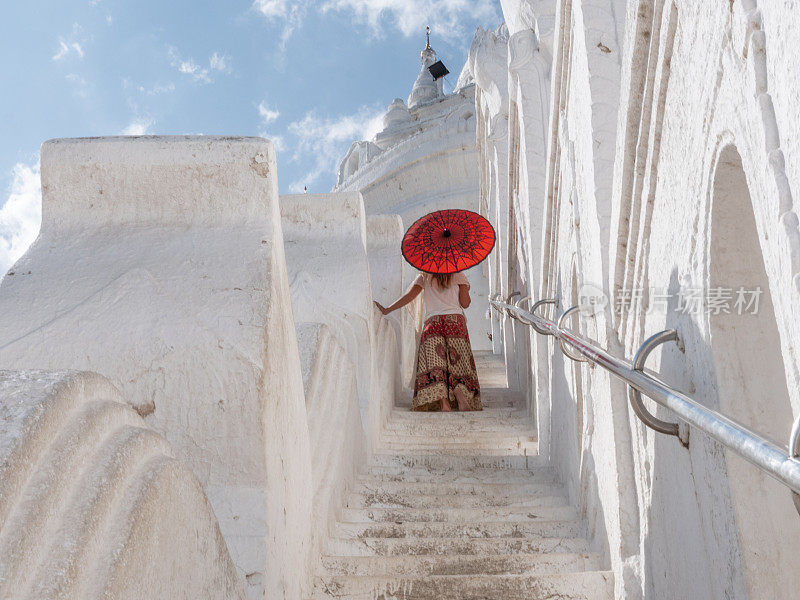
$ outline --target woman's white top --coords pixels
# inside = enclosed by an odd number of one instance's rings
[[[422,287],[426,321],[431,316],[451,314],[465,314],[459,302],[459,285],[466,285],[469,289],[469,283],[462,271],[452,275],[449,287],[442,289],[430,274],[419,273],[412,284]]]

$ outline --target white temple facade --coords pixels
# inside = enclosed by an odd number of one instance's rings
[[[469,70],[465,68],[452,94],[444,94],[443,79],[434,80],[428,68],[439,59],[429,41],[420,56],[420,72],[406,101],[397,97],[389,106],[383,120],[384,128],[373,140],[353,142],[339,166],[337,183],[333,192],[358,191],[363,195],[366,215],[399,214],[406,229],[417,219],[434,210],[457,208],[479,211],[478,194],[480,179],[475,166],[477,160],[475,102],[475,87]],[[471,341],[475,348],[481,350],[502,347],[502,339],[493,340],[495,334],[485,317],[486,305],[476,303],[467,312]],[[466,272],[474,294],[485,297],[488,293],[488,265],[481,265]],[[409,285],[416,273],[408,264],[404,274],[404,285]],[[396,298],[380,297],[379,301],[390,302]]]
[[[354,142],[340,166],[337,187],[329,194],[278,196],[275,151],[269,139],[221,137],[157,137],[50,140],[42,148],[43,225],[38,240],[0,281],[0,600],[83,599],[486,600],[557,598],[573,600],[794,600],[800,588],[800,458],[800,318],[800,221],[795,199],[800,188],[800,91],[794,49],[800,45],[800,14],[791,3],[756,0],[502,0],[505,23],[478,30],[454,93],[446,94],[427,69],[438,58],[428,42],[409,98],[392,101],[376,139]],[[403,232],[419,215],[449,206],[474,209],[490,219],[499,237],[490,259],[470,273],[474,301],[468,315],[482,390],[482,412],[418,413],[407,410],[416,340],[412,315],[383,317],[371,302],[398,297],[413,275],[398,251]]]

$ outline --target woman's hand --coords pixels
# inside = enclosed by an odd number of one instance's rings
[[[407,305],[423,291],[423,289],[420,285],[412,284],[408,291],[400,298],[387,308],[383,306],[378,302],[374,300],[373,301],[375,305],[381,312],[384,316],[389,314],[396,310],[401,308]]]
[[[375,305],[380,311],[384,316],[389,314],[390,312],[389,310],[376,301],[373,301]]]

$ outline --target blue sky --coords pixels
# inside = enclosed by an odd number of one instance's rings
[[[193,134],[262,135],[276,142],[280,191],[328,191],[335,182],[335,167],[351,141],[372,136],[387,105],[396,97],[406,98],[419,70],[419,53],[424,46],[426,24],[432,25],[432,44],[452,72],[445,89],[453,88],[477,26],[498,26],[500,19],[499,1],[487,0],[236,0],[215,2],[178,0],[30,0],[7,3],[0,24],[0,51],[5,57],[0,75],[0,237],[0,268],[2,272],[36,236],[39,216],[38,148],[49,138],[129,134]]]

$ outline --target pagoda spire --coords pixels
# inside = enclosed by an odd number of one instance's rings
[[[437,62],[437,55],[430,43],[430,26],[426,26],[427,41],[426,46],[420,54],[421,67],[420,72],[413,86],[411,93],[408,98],[408,108],[411,109],[422,104],[429,103],[444,97],[442,80],[437,81],[433,76],[429,70],[430,66]]]

